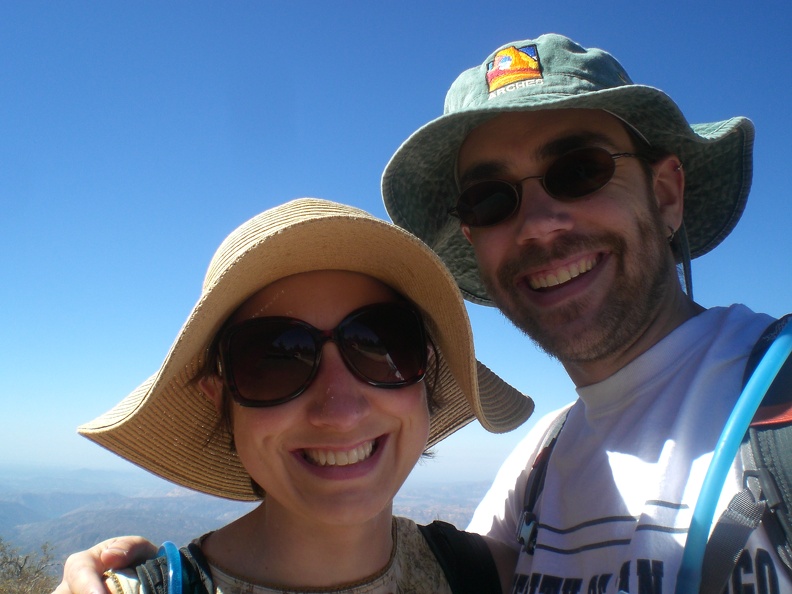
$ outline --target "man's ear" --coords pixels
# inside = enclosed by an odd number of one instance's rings
[[[223,413],[221,409],[222,405],[223,386],[221,378],[214,374],[207,376],[203,376],[198,381],[198,385],[201,391],[208,399],[214,403],[215,407],[219,414]]]
[[[660,214],[665,224],[671,229],[675,231],[682,225],[683,219],[684,194],[685,178],[683,165],[677,155],[669,155],[651,165],[654,172],[653,181],[654,194]]]
[[[468,242],[472,245],[471,234],[469,225],[462,223],[461,222],[460,227],[461,231],[464,236]]]

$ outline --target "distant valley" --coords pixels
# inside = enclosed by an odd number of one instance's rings
[[[167,539],[181,544],[225,524],[253,508],[255,504],[236,502],[199,494],[178,487],[138,470],[116,471],[41,469],[0,466],[0,538],[23,551],[38,551],[45,541],[52,546],[54,559],[61,562],[71,552],[87,548],[108,537],[126,534],[142,534],[157,544]],[[434,485],[406,486],[395,499],[395,514],[409,517],[420,523],[442,519],[464,529],[489,485],[484,482],[460,483]]]

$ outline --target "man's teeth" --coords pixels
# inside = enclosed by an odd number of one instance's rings
[[[342,451],[311,449],[304,450],[304,454],[306,459],[316,465],[321,466],[344,466],[354,464],[369,458],[374,448],[374,441],[370,441],[357,447],[347,451]]]
[[[537,289],[553,287],[567,282],[573,278],[591,270],[596,265],[596,258],[585,258],[549,273],[531,276],[529,280],[529,286],[533,289]]]

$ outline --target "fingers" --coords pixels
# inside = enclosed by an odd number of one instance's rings
[[[140,536],[125,536],[106,540],[96,546],[102,546],[100,559],[102,566],[102,573],[108,569],[119,569],[140,564],[156,555],[158,547],[149,541]]]
[[[127,536],[105,540],[87,550],[73,554],[68,557],[64,566],[63,580],[52,594],[108,594],[109,590],[105,586],[103,574],[109,569],[119,569],[138,564],[156,555],[157,547],[142,537],[136,536]]]
[[[68,585],[65,580],[51,593],[54,594],[73,594],[73,592]],[[88,594],[102,594],[107,591],[103,589],[102,590],[94,591],[90,589],[84,591]]]
[[[63,579],[56,589],[53,594],[107,594],[102,575],[105,570],[99,568],[100,551],[94,548],[71,555],[67,558],[64,568]]]

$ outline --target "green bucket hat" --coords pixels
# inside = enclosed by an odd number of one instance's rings
[[[535,39],[513,42],[500,47],[481,64],[460,74],[447,93],[443,115],[420,128],[401,145],[386,167],[382,180],[383,201],[393,221],[421,238],[438,253],[450,269],[465,297],[472,302],[493,305],[480,279],[473,250],[461,234],[458,220],[447,214],[459,195],[455,177],[456,156],[465,138],[477,126],[503,112],[570,108],[607,110],[630,125],[653,146],[679,155],[686,172],[684,223],[692,259],[705,254],[718,245],[734,228],[744,209],[751,183],[754,125],[745,117],[736,117],[718,122],[690,125],[673,100],[657,88],[633,83],[616,58],[597,48],[586,49],[562,35],[546,34]]]

